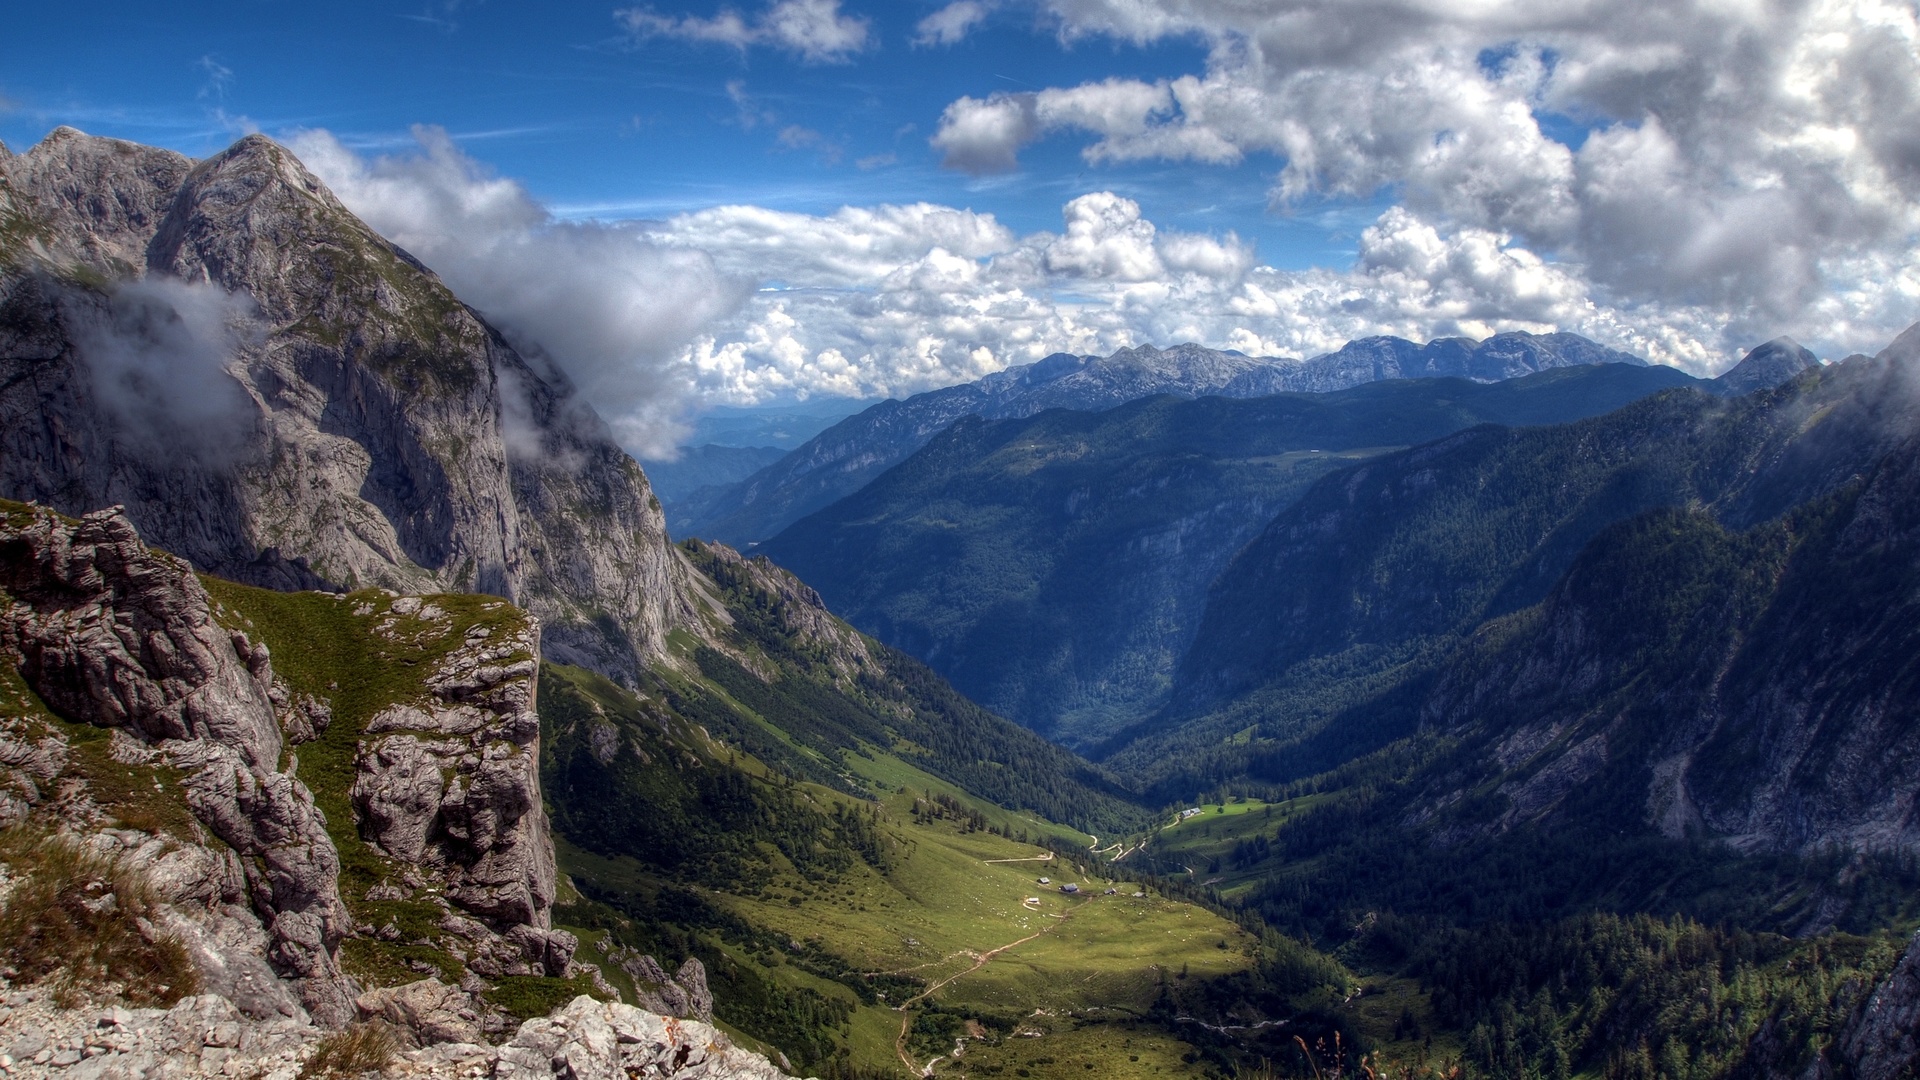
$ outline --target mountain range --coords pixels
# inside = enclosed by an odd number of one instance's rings
[[[1048,736],[1086,749],[1164,705],[1176,665],[1192,642],[1212,584],[1236,552],[1319,478],[1354,462],[1485,423],[1540,424],[1583,418],[1694,380],[1671,368],[1609,364],[1559,369],[1502,382],[1478,383],[1459,378],[1380,381],[1337,392],[1188,400],[1160,395],[1099,413],[1050,410],[1022,420],[961,419],[916,453],[855,493],[803,519],[756,548],[818,588],[830,606],[867,632],[924,660],[974,699]]]
[[[1901,1077],[1920,1067],[1914,631],[1920,587],[1920,326],[1879,354],[1823,365],[1787,339],[1766,343],[1716,381],[1640,364],[1565,334],[1416,344],[1373,338],[1306,362],[1180,348],[1061,358],[855,415],[757,474],[759,494],[727,511],[766,541],[747,554],[710,539],[672,543],[652,484],[534,343],[508,339],[415,259],[362,224],[282,146],[254,135],[203,161],[63,129],[0,164],[0,716],[0,1051],[7,1067],[97,1075],[325,1074],[396,1062],[413,1075],[592,1078],[1170,1075]],[[967,696],[1088,749],[1082,758]]]
[[[685,533],[739,545],[767,539],[801,518],[853,492],[911,454],[960,417],[1021,418],[1055,408],[1098,411],[1157,394],[1251,398],[1283,392],[1326,392],[1386,379],[1453,376],[1488,381],[1564,366],[1646,362],[1570,334],[1508,333],[1483,341],[1440,339],[1421,345],[1395,338],[1370,338],[1350,343],[1336,352],[1305,361],[1253,357],[1186,344],[1162,350],[1147,346],[1123,349],[1105,358],[1061,353],[967,383],[880,403],[825,430],[784,457],[683,515]]]

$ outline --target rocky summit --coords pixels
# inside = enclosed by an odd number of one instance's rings
[[[0,155],[0,494],[78,514],[116,503],[146,538],[211,574],[268,587],[492,592],[526,607],[543,621],[546,653],[630,682],[682,616],[678,566],[644,474],[544,357],[521,353],[426,268],[358,220],[285,147],[253,135],[205,161],[61,128],[23,155]]]

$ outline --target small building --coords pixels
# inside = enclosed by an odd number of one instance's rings
[[[1060,892],[1067,894],[1076,894],[1081,890],[1077,884],[1069,883],[1060,886]]]
[[[1041,898],[1037,896],[1025,898],[1024,904],[1029,905],[1037,905],[1041,902]]]
[[[1042,885],[1046,885],[1051,883],[1050,878],[1045,876],[1038,878],[1038,883]]]
[[[1111,896],[1116,895],[1118,890],[1115,888],[1110,887],[1105,890],[1104,895]]]

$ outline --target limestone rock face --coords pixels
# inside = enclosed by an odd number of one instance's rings
[[[204,161],[61,128],[27,153],[0,158],[0,493],[77,514],[119,503],[146,539],[221,577],[277,588],[382,586],[404,592],[479,591],[505,596],[542,617],[549,654],[630,682],[680,617],[679,580],[660,509],[642,473],[560,374],[539,358],[523,356],[423,266],[360,222],[282,146],[255,135]]]
[[[427,699],[389,706],[369,720],[356,762],[351,796],[364,836],[395,860],[438,882],[453,905],[479,920],[450,915],[445,927],[477,951],[468,964],[483,975],[530,974],[566,975],[575,944],[571,935],[549,929],[556,877],[554,856],[539,786],[539,723],[534,702],[539,644],[537,626],[529,621],[512,631],[478,626],[426,676]],[[432,601],[404,597],[394,601],[391,613],[433,622],[437,610]]]
[[[632,1076],[700,1077],[712,1080],[776,1080],[785,1076],[763,1056],[731,1046],[725,1035],[704,1022],[671,1019],[623,1004],[599,1002],[583,995],[549,1017],[527,1021],[508,1044],[499,1050],[492,1075],[499,1080],[547,1080],[556,1076],[577,1080],[624,1080]]]
[[[640,1007],[665,1016],[711,1023],[713,1018],[713,1001],[704,966],[697,958],[689,957],[673,975],[669,976],[654,957],[626,949],[616,949],[608,958],[633,980]]]
[[[270,694],[274,679],[267,648],[217,624],[209,598],[190,568],[175,558],[144,548],[130,523],[115,509],[70,522],[43,511],[9,515],[0,526],[0,585],[9,601],[0,617],[0,642],[29,686],[50,706],[70,719],[132,736],[117,756],[158,758],[182,773],[186,802],[199,823],[231,848],[231,862],[201,848],[198,871],[209,886],[211,903],[248,897],[268,936],[266,955],[317,1020],[337,1024],[351,1018],[352,985],[339,969],[336,953],[349,922],[337,888],[340,860],[310,793],[291,773],[278,771],[282,739]],[[193,880],[194,874],[176,865],[172,876]]]

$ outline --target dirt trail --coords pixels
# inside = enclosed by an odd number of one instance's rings
[[[1051,861],[1056,857],[1054,852],[1048,852],[1041,855],[1030,857],[982,860],[987,864],[997,864],[1027,862],[1044,862]]]
[[[896,1053],[903,1064],[916,1076],[931,1076],[937,1057],[921,1067],[907,1055],[906,1042],[912,1020],[911,1008],[951,983],[984,967],[1000,954],[1053,932],[1065,925],[1078,910],[1073,908],[1051,925],[1025,937],[982,953],[974,953],[975,961],[972,966],[932,983],[925,991],[894,1008],[903,1013],[902,1025],[896,1041]],[[1087,903],[1095,902],[1094,898],[1089,897]],[[965,955],[966,950],[952,955]]]

